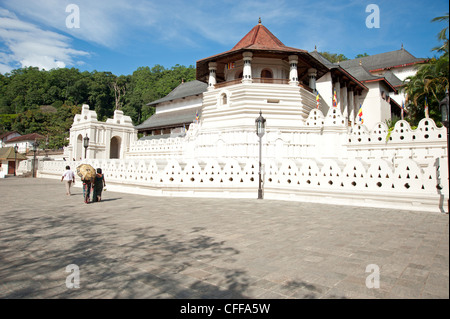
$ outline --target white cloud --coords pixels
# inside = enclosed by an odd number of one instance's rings
[[[23,16],[34,20],[41,24],[56,29],[79,39],[117,50],[136,41],[141,42],[150,41],[172,45],[196,47],[200,39],[207,40],[223,45],[233,45],[244,35],[242,30],[248,31],[247,27],[256,25],[259,17],[271,25],[287,23],[295,18],[295,7],[287,0],[228,0],[216,1],[194,0],[171,0],[161,1],[137,0],[131,1],[119,0],[115,1],[99,0],[48,0],[44,1],[16,0],[4,4],[7,8]],[[80,19],[80,28],[67,28],[65,20],[69,14],[65,11],[67,6],[73,2],[79,7]]]
[[[74,64],[73,58],[79,56],[85,56],[90,55],[86,52],[70,48],[70,38],[52,31],[43,30],[32,23],[21,21],[15,14],[3,8],[0,12],[0,39],[6,48],[0,50],[0,72],[4,73],[11,71],[11,69],[19,67],[36,66],[42,69],[48,70],[54,68],[59,68]]]

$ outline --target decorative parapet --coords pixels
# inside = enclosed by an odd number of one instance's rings
[[[310,113],[308,117],[305,122],[305,124],[307,127],[314,128],[321,128],[324,126],[325,122],[325,118],[322,112],[318,109],[313,109]]]
[[[97,113],[93,110],[89,110],[89,105],[85,104],[83,104],[82,107],[81,114],[76,114],[74,117],[74,125],[87,122],[98,122],[97,117]]]
[[[411,159],[403,160],[394,165],[390,162],[382,159],[367,161],[355,159],[341,161],[329,159],[320,161],[312,159],[297,160],[283,159],[279,161],[270,160],[264,161],[263,180],[265,198],[295,200],[333,204],[356,205],[437,212],[445,210],[443,206],[448,195],[447,172],[431,161],[425,166]],[[219,161],[211,159],[207,161],[176,159],[167,160],[98,160],[86,161],[96,167],[102,168],[111,190],[128,191],[138,188],[142,194],[157,195],[165,194],[185,196],[201,196],[205,195],[218,197],[242,197],[255,198],[258,186],[258,162],[252,159],[240,161],[229,158]],[[80,163],[48,161],[43,163],[39,176],[59,178],[66,165],[76,166]]]
[[[438,128],[432,119],[427,118],[421,120],[418,126],[415,130],[411,129],[410,124],[403,120],[397,122],[393,130],[390,133],[386,124],[381,122],[376,124],[371,132],[363,125],[357,125],[353,127],[352,131],[348,136],[348,141],[347,146],[349,158],[355,157],[362,159],[366,158],[368,159],[383,158],[394,163],[399,160],[408,159],[414,159],[420,163],[438,158],[442,159],[447,157],[446,128]]]
[[[119,110],[115,110],[114,113],[114,115],[112,119],[111,118],[106,120],[106,124],[113,124],[129,126],[133,126],[131,117],[123,114],[123,111]]]

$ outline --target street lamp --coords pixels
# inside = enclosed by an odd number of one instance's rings
[[[14,176],[16,176],[16,169],[17,163],[16,165],[17,161],[17,158],[18,146],[16,143],[14,147],[15,157],[15,161],[14,172]]]
[[[89,139],[87,135],[86,133],[86,135],[83,140],[84,140],[83,143],[84,141],[85,155],[85,160],[87,156],[87,149],[89,145]]]
[[[36,176],[36,152],[38,148],[39,144],[40,143],[36,140],[31,144],[32,146],[32,150],[34,154],[33,158],[32,173],[32,177],[35,178]]]
[[[262,153],[262,137],[264,136],[265,132],[265,124],[266,120],[263,116],[262,118],[262,113],[260,110],[260,116],[255,120],[256,128],[256,133],[259,138],[259,178],[258,195],[258,199],[263,199],[262,190],[262,167],[261,163]]]
[[[448,175],[450,175],[450,164],[449,149],[450,145],[449,138],[449,93],[447,88],[446,93],[446,97],[441,101],[440,102],[441,116],[443,125],[446,127],[447,133],[447,151],[448,165],[447,167],[448,171]],[[448,201],[448,208],[450,211],[450,198]],[[449,183],[449,189],[450,187],[450,181]]]

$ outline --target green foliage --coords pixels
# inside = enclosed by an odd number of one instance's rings
[[[408,120],[413,124],[417,125],[420,120],[425,117],[424,111],[425,99],[427,100],[429,107],[429,115],[435,122],[439,124],[441,119],[441,114],[439,106],[439,102],[445,97],[445,92],[449,87],[449,67],[448,40],[446,34],[449,27],[445,27],[438,35],[438,39],[445,42],[442,46],[431,49],[443,53],[439,58],[434,58],[419,67],[416,74],[407,78],[403,88],[408,97]],[[431,21],[448,21],[448,12],[447,15],[442,17],[437,17]]]
[[[326,58],[328,60],[333,63],[335,63],[343,61],[348,60],[348,59],[345,55],[341,54],[325,52],[320,52],[320,54]]]
[[[12,130],[12,125],[17,117],[19,115],[15,114],[0,114],[0,133],[7,132]]]
[[[359,54],[354,57],[356,58],[360,58],[370,56],[366,53],[362,53],[364,54]]]
[[[402,119],[401,118],[395,115],[394,115],[390,118],[392,119],[388,119],[385,121],[387,126],[388,126],[389,131],[391,131],[395,126],[396,122],[397,122]]]
[[[190,81],[195,79],[195,69],[192,65],[188,67],[177,65],[169,69],[156,64],[153,68],[141,67],[128,76],[117,76],[109,72],[81,72],[75,68],[64,68],[47,71],[32,67],[13,70],[10,74],[0,75],[0,132],[15,130],[22,134],[38,133],[48,137],[50,148],[59,148],[66,145],[74,115],[81,113],[81,104],[88,103],[97,113],[100,122],[112,117],[115,109],[121,109],[125,114],[131,117],[135,125],[139,124],[145,120],[154,113],[154,108],[145,104],[164,97],[184,80]],[[52,108],[43,105],[51,105],[57,112],[44,111]]]

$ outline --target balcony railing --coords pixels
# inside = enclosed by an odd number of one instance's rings
[[[260,83],[277,84],[288,84],[289,82],[289,80],[287,79],[283,79],[265,78],[253,78],[253,83]]]
[[[289,84],[289,80],[288,79],[284,79],[264,78],[252,78],[252,83],[258,83],[279,84]],[[240,78],[239,79],[231,80],[232,81],[221,82],[214,85],[216,89],[242,83],[242,79]],[[313,91],[310,87],[305,85],[301,83],[300,82],[298,86],[299,86],[305,89],[310,92],[314,92]]]
[[[242,79],[237,79],[229,81],[228,81],[215,84],[215,88],[218,89],[216,88],[221,88],[233,85],[242,83]]]

